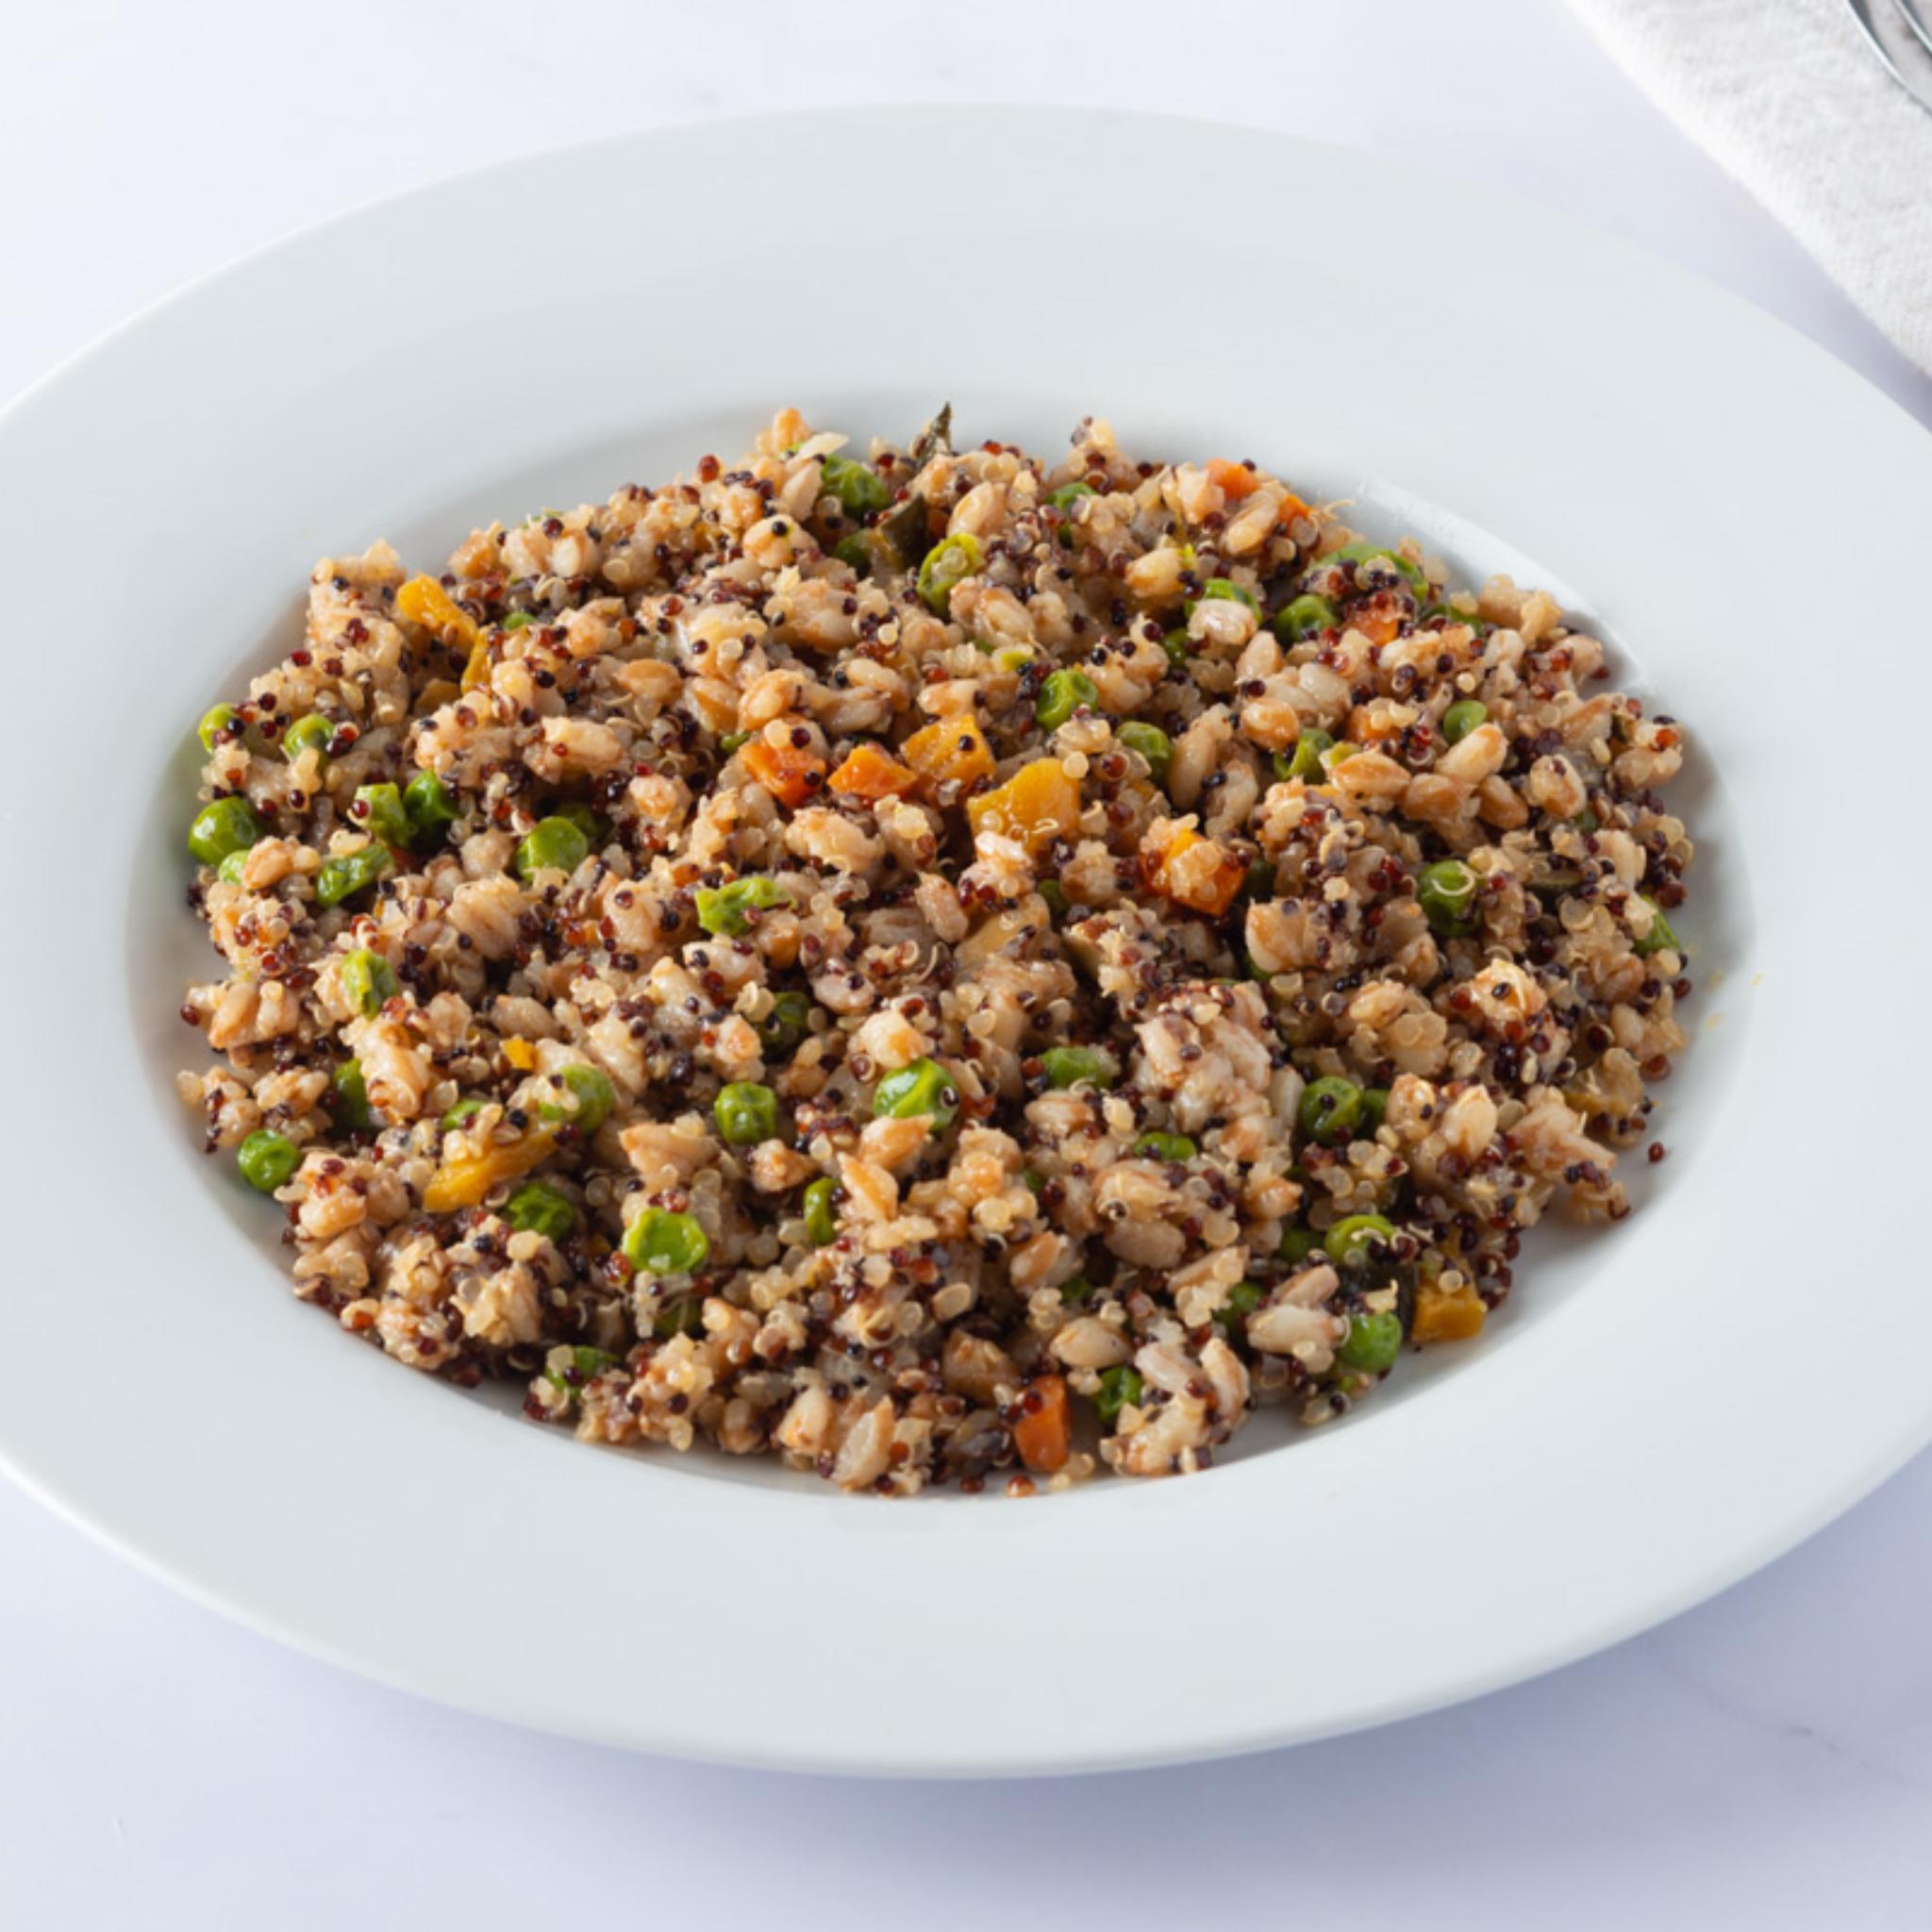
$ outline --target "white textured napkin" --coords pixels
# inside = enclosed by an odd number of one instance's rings
[[[1840,0],[1570,0],[1574,9],[1641,88],[1779,219],[1874,322],[1919,366],[1932,372],[1932,115],[1914,103],[1883,69]],[[1874,0],[1874,13],[1889,8],[1890,0]]]

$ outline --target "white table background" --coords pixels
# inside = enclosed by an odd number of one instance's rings
[[[25,1928],[618,1924],[952,1926],[1302,1922],[1372,1927],[1932,1926],[1932,1459],[1923,1458],[1835,1528],[1724,1598],[1599,1658],[1473,1706],[1338,1742],[1212,1766],[1091,1779],[952,1787],[823,1780],[692,1768],[550,1740],[437,1708],[292,1655],[170,1594],[0,1483],[0,1921]],[[1808,333],[1932,425],[1932,381],[1905,366],[1774,225],[1651,108],[1554,0],[1260,0],[1242,5],[846,4],[375,4],[109,6],[0,7],[0,398],[170,287],[306,223],[441,174],[575,139],[726,112],[875,99],[1021,99],[1139,106],[1253,122],[1401,155],[1534,193],[1704,270]],[[693,1631],[689,1664],[713,1669]]]

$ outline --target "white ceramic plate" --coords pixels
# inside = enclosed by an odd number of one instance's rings
[[[773,1765],[942,1774],[1104,1767],[1229,1752],[1356,1727],[1474,1694],[1608,1644],[1742,1576],[1851,1504],[1932,1435],[1932,1293],[1906,1234],[1924,1176],[1927,764],[1894,729],[1923,673],[1932,439],[1821,352],[1724,293],[1541,208],[1365,156],[1178,121],[923,108],[677,128],[516,164],[368,210],[261,255],[153,310],[26,395],[0,420],[0,580],[10,585],[11,733],[0,777],[8,864],[8,1261],[0,1293],[0,1455],[20,1478],[106,1541],[208,1604],[391,1684],[526,1723],[661,1751]],[[1550,584],[1617,644],[1623,674],[1692,729],[1697,758],[1674,794],[1700,838],[1690,907],[1696,1039],[1657,1122],[1674,1158],[1640,1174],[1640,1212],[1601,1238],[1537,1237],[1506,1312],[1478,1345],[1411,1362],[1347,1425],[1296,1439],[1257,1421],[1228,1465],[1181,1482],[1101,1482],[1055,1499],[859,1500],[722,1460],[594,1452],[398,1367],[291,1299],[273,1213],[202,1158],[169,1078],[194,1039],[174,1011],[204,942],[181,904],[196,717],[289,643],[311,559],[388,534],[415,558],[439,558],[474,522],[736,454],[777,403],[854,431],[908,433],[945,396],[963,433],[1054,447],[1084,410],[1106,412],[1137,453],[1256,455],[1316,493],[1356,494],[1370,528],[1415,527],[1463,568]]]

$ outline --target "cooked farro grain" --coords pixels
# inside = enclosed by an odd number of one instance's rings
[[[1345,1410],[1411,1345],[1473,1336],[1510,1287],[1519,1237],[1558,1197],[1586,1220],[1624,1214],[1616,1152],[1648,1140],[1654,1084],[1682,1045],[1683,952],[1668,923],[1692,847],[1654,791],[1682,762],[1681,728],[1605,688],[1602,646],[1506,578],[1454,593],[1413,542],[1382,550],[1250,463],[1134,464],[1091,420],[1056,469],[995,442],[956,451],[943,414],[909,452],[876,444],[863,461],[787,409],[735,467],[469,536],[441,577],[409,576],[387,545],[317,566],[301,646],[209,717],[193,901],[227,967],[182,1008],[226,1063],[179,1083],[245,1176],[286,1207],[297,1292],[419,1369],[528,1380],[527,1411],[596,1441],[773,1453],[850,1489],[902,1492],[1020,1467],[1052,1481],[1200,1469],[1264,1399],[1315,1424]]]

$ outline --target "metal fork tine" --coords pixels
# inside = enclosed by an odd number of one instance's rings
[[[1909,77],[1900,63],[1904,52],[1897,58],[1876,26],[1869,0],[1845,0],[1845,4],[1859,30],[1876,57],[1892,78],[1916,105],[1932,114],[1932,81],[1923,86]],[[1899,0],[1891,0],[1895,7]]]
[[[1916,0],[1892,0],[1893,8],[1928,55],[1932,55],[1932,26],[1921,16]]]

